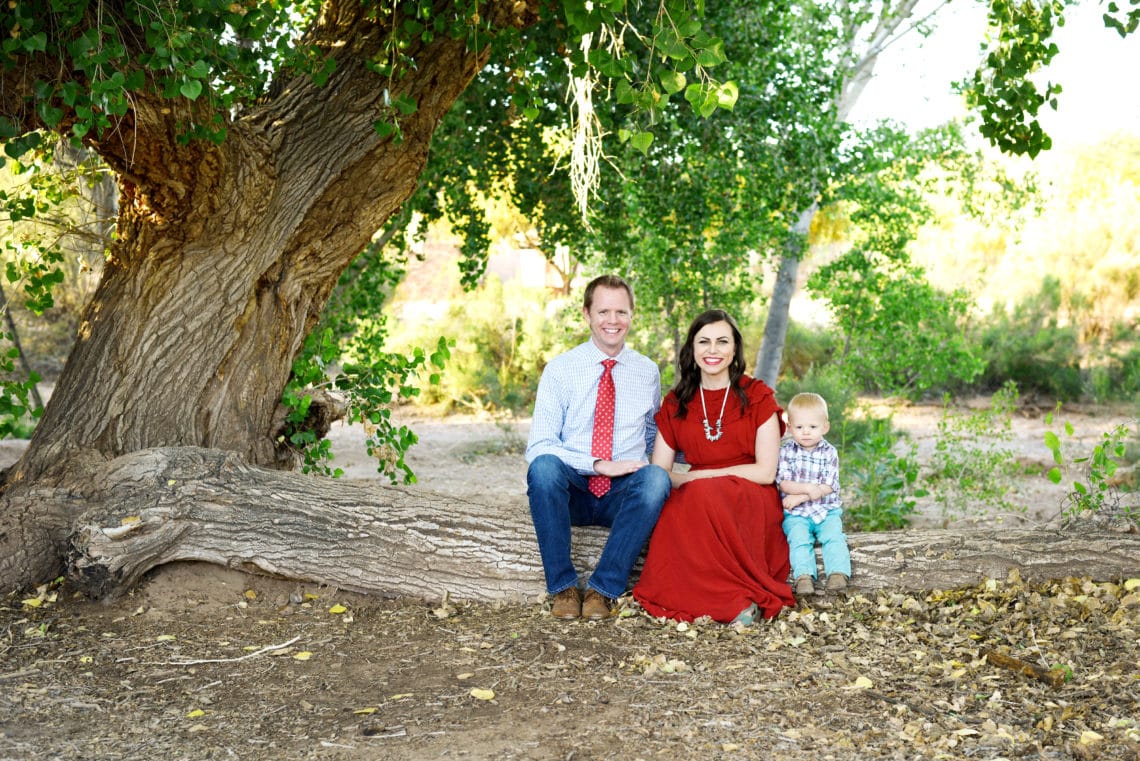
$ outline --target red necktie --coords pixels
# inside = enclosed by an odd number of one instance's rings
[[[613,440],[615,397],[615,388],[611,370],[617,361],[613,359],[603,360],[604,369],[600,378],[596,405],[595,409],[591,448],[592,457],[604,460],[611,460],[613,455]],[[610,490],[611,478],[604,476],[591,476],[588,481],[588,487],[591,493],[600,498]]]

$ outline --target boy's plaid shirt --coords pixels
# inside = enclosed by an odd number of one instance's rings
[[[835,447],[825,440],[821,440],[819,444],[811,451],[803,449],[794,440],[789,438],[781,445],[776,481],[777,485],[786,481],[825,484],[829,485],[833,491],[818,500],[808,500],[785,512],[810,518],[816,523],[821,523],[830,509],[840,509],[842,505],[839,493],[839,470],[838,453]]]

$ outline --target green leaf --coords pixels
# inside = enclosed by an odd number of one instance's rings
[[[393,135],[396,131],[396,124],[389,122],[379,120],[373,123],[373,127],[378,136],[383,139]]]
[[[181,84],[179,90],[183,96],[190,100],[196,100],[202,92],[203,86],[201,81],[197,80],[187,80]]]
[[[63,110],[51,106],[50,102],[42,101],[38,104],[37,109],[41,118],[47,126],[53,128],[59,124],[63,117]]]
[[[632,135],[630,139],[631,145],[644,154],[646,154],[654,138],[653,132],[644,131]]]
[[[596,32],[602,26],[602,18],[596,7],[591,3],[591,10],[587,10],[587,0],[564,0],[562,6],[568,23],[580,35]]]
[[[734,82],[725,82],[716,90],[717,106],[729,111],[733,110],[739,96],[739,90],[737,86]]]
[[[1055,484],[1059,484],[1062,478],[1062,474],[1060,468],[1054,467],[1047,472],[1047,476],[1048,480]]]
[[[42,52],[46,51],[47,41],[47,36],[45,32],[40,32],[23,40],[23,46],[25,51],[29,53]]]
[[[705,67],[712,67],[725,62],[727,58],[725,54],[723,41],[719,39],[714,39],[709,42],[707,46],[698,49],[696,59],[698,64]]]
[[[626,80],[622,79],[617,82],[615,89],[615,95],[617,103],[622,104],[633,104],[637,98],[637,92]]]
[[[608,51],[603,49],[592,49],[588,55],[588,60],[591,65],[605,76],[615,78],[621,75],[624,71],[623,62],[621,57],[616,57]]]
[[[392,105],[403,115],[409,115],[413,114],[418,110],[418,106],[417,102],[406,94],[400,94],[392,101]]]
[[[685,88],[687,84],[687,80],[684,74],[673,71],[665,71],[659,76],[663,89],[670,95],[675,94]]]

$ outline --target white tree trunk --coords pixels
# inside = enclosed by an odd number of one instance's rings
[[[50,496],[73,507],[86,503],[71,539],[69,573],[91,596],[115,595],[129,590],[148,570],[168,562],[194,560],[377,595],[478,600],[536,600],[544,594],[542,570],[525,500],[503,509],[407,487],[377,487],[249,467],[233,455],[206,449],[164,448],[131,453],[99,468],[86,483],[96,485],[84,494],[73,487]],[[929,530],[850,534],[855,586],[865,590],[888,588],[915,590],[969,586],[988,578],[1005,578],[1014,567],[1029,581],[1082,575],[1101,580],[1140,576],[1140,534],[1100,532]],[[576,529],[574,554],[580,573],[590,572],[608,533],[602,529]]]

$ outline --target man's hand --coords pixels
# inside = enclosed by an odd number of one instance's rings
[[[594,466],[595,472],[599,475],[606,476],[612,478],[624,476],[628,475],[638,470],[649,463],[637,460],[608,461],[602,460],[597,460]]]

